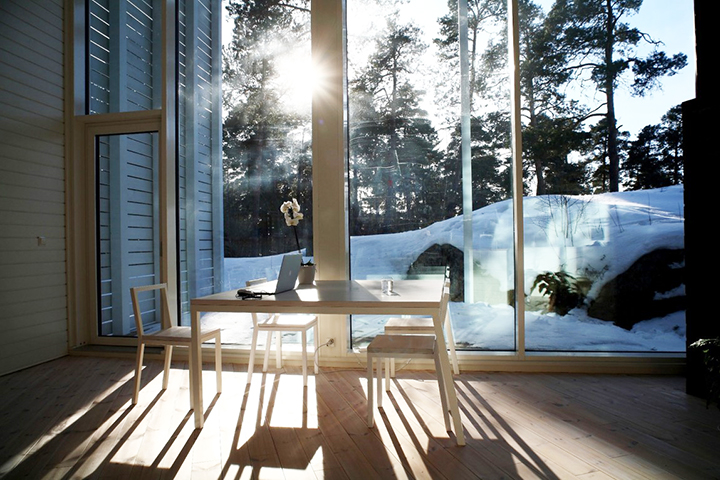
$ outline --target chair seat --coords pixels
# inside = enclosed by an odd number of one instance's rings
[[[384,326],[384,334],[427,335],[434,335],[436,332],[434,322],[432,317],[411,316],[413,317],[394,317],[389,319]],[[449,348],[452,366],[455,374],[459,374],[459,367],[451,321],[448,309],[449,293],[450,286],[448,272],[446,272],[446,279],[443,291],[441,310],[441,315],[444,325],[444,335],[446,339],[445,345]],[[390,359],[390,376],[395,377],[395,364],[394,359]]]
[[[164,371],[162,389],[167,390],[173,348],[178,345],[189,346],[192,340],[191,327],[173,325],[171,318],[167,294],[167,283],[135,287],[130,289],[138,341],[136,359],[134,389],[132,400],[133,405],[137,404],[140,391],[145,345],[163,345],[165,349]],[[216,380],[218,393],[222,392],[221,328],[201,328],[200,335],[201,342],[214,338]],[[159,331],[145,334],[142,320],[143,308],[160,316],[161,324],[164,328]],[[160,296],[156,306],[156,297],[159,293]],[[193,401],[191,393],[190,403],[192,408]]]
[[[395,317],[389,319],[384,326],[385,333],[395,333],[395,330],[405,333],[430,334],[434,334],[434,328],[433,319],[430,317]]]
[[[191,339],[191,328],[184,326],[174,326],[157,332],[145,334],[144,337],[147,343],[155,341],[159,342],[190,343]],[[208,329],[202,328],[200,334],[201,342],[217,336],[220,332],[220,328],[214,328]]]
[[[427,335],[400,335],[382,334],[376,336],[367,347],[367,378],[368,392],[367,423],[368,427],[374,426],[373,403],[373,362],[377,359],[377,407],[382,408],[382,383],[383,371],[382,362],[392,358],[434,358],[436,373],[438,377],[438,384],[446,428],[450,431],[451,427],[446,393],[444,389],[442,370],[438,353],[435,336]],[[388,367],[385,371],[386,383],[386,390],[390,391],[390,380],[388,374]]]
[[[276,329],[281,330],[306,329],[317,323],[317,316],[305,314],[278,314],[258,323],[258,328],[261,330],[272,330]]]
[[[386,335],[378,335],[371,341],[366,350],[369,355],[377,357],[402,356],[422,356],[433,357],[435,350],[435,337],[426,335],[419,336],[415,335]]]
[[[251,380],[253,371],[255,354],[258,338],[258,332],[263,331],[267,332],[267,337],[263,367],[263,372],[267,372],[270,346],[272,339],[271,332],[275,331],[276,355],[276,368],[282,368],[282,331],[301,332],[303,383],[307,387],[307,331],[313,328],[314,351],[316,355],[318,351],[318,316],[310,314],[275,313],[263,320],[259,320],[257,315],[253,313],[253,335],[250,356],[248,363],[247,382]],[[265,277],[246,281],[246,286],[252,286],[266,282]],[[318,362],[314,362],[314,374],[318,373]]]

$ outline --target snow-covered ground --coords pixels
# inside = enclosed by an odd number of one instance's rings
[[[594,279],[588,300],[595,296],[604,283],[623,272],[644,254],[659,248],[679,249],[684,247],[684,215],[683,186],[588,196],[561,197],[557,196],[526,197],[523,204],[525,237],[525,293],[529,294],[533,282],[538,273],[563,269],[576,276],[580,272]],[[473,212],[473,254],[476,267],[474,302],[451,303],[452,324],[456,342],[466,348],[490,350],[515,350],[514,311],[507,303],[507,292],[512,290],[513,229],[511,201],[504,201]],[[535,311],[526,312],[526,350],[588,351],[650,351],[681,352],[685,350],[685,313],[679,312],[665,317],[640,322],[630,331],[588,316],[584,308],[578,308],[563,316]],[[395,234],[351,237],[351,269],[354,279],[373,278],[390,275],[401,279],[419,255],[434,244],[449,244],[463,250],[463,218],[455,217],[419,230]],[[281,256],[253,258],[226,258],[225,263],[225,286],[232,289],[241,286],[249,279],[261,277],[273,279],[279,270]],[[353,338],[360,343],[380,332],[384,321],[381,317],[353,317]],[[237,343],[250,343],[249,328],[236,339]]]

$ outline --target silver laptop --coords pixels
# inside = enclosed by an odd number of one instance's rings
[[[273,295],[294,289],[302,262],[302,256],[298,254],[292,254],[288,255],[284,255],[282,261],[280,270],[277,280],[250,287],[243,289],[256,294],[267,295]]]

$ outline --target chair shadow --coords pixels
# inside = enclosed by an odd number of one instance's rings
[[[523,464],[538,478],[546,480],[555,480],[560,479],[531,447],[522,438],[504,418],[484,398],[467,380],[457,380],[463,388],[456,388],[458,399],[462,398],[466,401],[459,403],[465,422],[471,422],[478,432],[489,431],[484,440],[468,439],[469,443],[483,442],[492,437],[500,439],[505,437],[504,433],[509,436],[519,446],[520,450],[505,440],[495,440],[500,447]],[[500,425],[502,431],[495,427],[488,419],[483,427],[475,418],[488,418],[488,416]],[[482,409],[473,406],[479,402]],[[474,411],[470,411],[472,407]]]
[[[434,474],[443,455],[451,455],[471,466],[492,454],[492,463],[508,474],[516,474],[518,463],[538,478],[553,480],[558,478],[504,418],[482,396],[467,379],[454,378],[466,431],[480,432],[474,438],[466,434],[467,446],[456,448],[454,435],[438,435],[439,429],[444,427],[438,406],[437,424],[430,424],[423,406],[412,402],[416,395],[428,394],[422,389],[411,393],[395,378],[384,410],[380,410],[381,423],[369,430],[366,425],[367,401],[364,375],[359,371],[335,375],[331,372],[314,378],[314,390],[302,386],[302,419],[299,427],[271,426],[275,405],[286,405],[287,399],[278,400],[279,385],[286,373],[262,374],[254,391],[251,384],[245,385],[235,425],[231,450],[221,467],[221,478],[244,477],[251,468],[251,476],[258,477],[262,468],[274,469],[307,470],[321,448],[323,469],[349,468],[338,460],[344,448],[351,448],[362,455],[371,448],[370,467],[379,473],[392,472],[398,461],[410,476],[420,467]],[[156,477],[174,478],[188,459],[202,431],[194,428],[186,437],[193,411],[188,408],[149,465],[138,465],[112,461],[160,403],[166,391],[161,390],[141,409],[130,404],[133,388],[132,366],[128,364],[127,373],[122,366],[114,374],[129,377],[98,396],[97,387],[72,400],[79,405],[92,405],[74,420],[72,429],[55,434],[8,472],[7,478],[36,477],[40,470],[54,469],[56,478],[99,478],[132,476],[139,469]],[[161,367],[145,371],[145,386],[162,373]],[[208,405],[203,415],[206,419],[212,414],[220,398],[219,392]],[[69,419],[74,412],[48,410],[47,416]],[[5,449],[6,456],[20,455],[29,445],[19,444],[10,446],[18,453]],[[317,395],[317,412],[308,412],[309,396]],[[175,456],[169,466],[160,466],[171,452]],[[309,427],[316,419],[308,416],[317,414],[317,427]],[[74,451],[81,452],[76,460],[70,460]],[[388,431],[389,441],[378,428]],[[184,444],[176,444],[182,437]],[[251,400],[258,405],[249,406]]]
[[[193,410],[189,408],[169,439],[163,446],[151,465],[144,467],[150,469],[157,478],[174,478],[191,451],[202,430],[196,428],[192,431],[169,468],[161,468],[160,464],[193,416]],[[142,423],[155,407],[165,393],[165,390],[160,390],[154,398],[146,407],[103,459],[95,472],[91,475],[99,478],[130,475],[132,470],[139,468],[134,465],[119,463],[113,463],[112,459],[131,437],[133,433]],[[83,454],[83,458],[88,458],[101,444],[103,439],[107,438],[114,429],[122,423],[119,419],[104,433],[102,438]],[[220,393],[216,393],[203,415],[206,421],[219,399]],[[77,478],[73,476],[82,465],[82,458],[76,464],[73,470],[65,475],[64,479]],[[131,405],[122,413],[123,418],[127,417],[137,406]]]
[[[470,422],[476,431],[482,433],[482,438],[473,438],[466,433],[466,446],[453,451],[459,456],[467,458],[469,462],[476,462],[484,456],[489,457],[484,465],[478,464],[479,469],[492,469],[498,466],[499,472],[488,472],[488,474],[505,474],[513,477],[518,475],[515,458],[538,478],[549,480],[554,480],[559,478],[488,402],[466,381],[455,378],[454,383],[460,383],[464,389],[456,388],[459,405],[464,425]],[[403,411],[409,411],[415,422],[426,436],[443,447],[450,447],[449,441],[435,436],[425,420],[426,416],[416,407],[411,397],[398,379],[393,377],[393,389],[386,394],[412,443],[415,448],[422,451],[424,447],[412,429],[419,428],[412,423]],[[398,439],[398,435],[385,412],[381,409],[382,418],[396,450],[406,469],[410,468],[406,455],[402,451],[402,445]],[[489,421],[482,425],[475,419],[491,417],[503,428],[501,432]],[[503,439],[509,435],[518,446],[520,450]],[[424,464],[429,468],[435,468],[423,455]],[[448,431],[451,441],[455,442],[455,435]],[[472,407],[479,401],[483,409]],[[404,405],[400,405],[398,398],[402,398]],[[433,448],[425,447],[428,452]],[[487,467],[490,463],[494,467]]]
[[[303,386],[303,402],[302,427],[281,427],[269,426],[277,397],[278,388],[282,375],[281,373],[275,374],[267,401],[268,408],[263,416],[267,386],[268,374],[262,373],[257,412],[251,436],[241,444],[241,435],[246,415],[252,384],[246,383],[232,443],[233,447],[221,471],[220,478],[229,478],[232,469],[235,479],[243,476],[245,469],[250,467],[252,478],[258,478],[263,468],[306,470],[315,454],[322,444],[320,430],[308,428],[307,412],[308,386]]]

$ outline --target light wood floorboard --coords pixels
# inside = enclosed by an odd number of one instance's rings
[[[205,427],[196,431],[189,406],[187,364],[173,363],[168,391],[161,391],[162,362],[147,360],[138,405],[131,407],[133,360],[68,356],[0,378],[0,478],[58,479],[90,478],[101,479],[324,479],[427,478],[468,479],[720,479],[720,408],[684,393],[684,378],[669,376],[596,375],[564,374],[463,373],[454,377],[468,445],[458,448],[453,435],[445,432],[436,380],[433,372],[401,370],[384,400],[373,429],[366,428],[366,371],[322,368],[319,375],[310,377],[305,389],[299,367],[254,374],[250,386],[246,386],[246,365],[224,364],[222,394],[216,394],[213,364],[207,364],[204,374]]]

